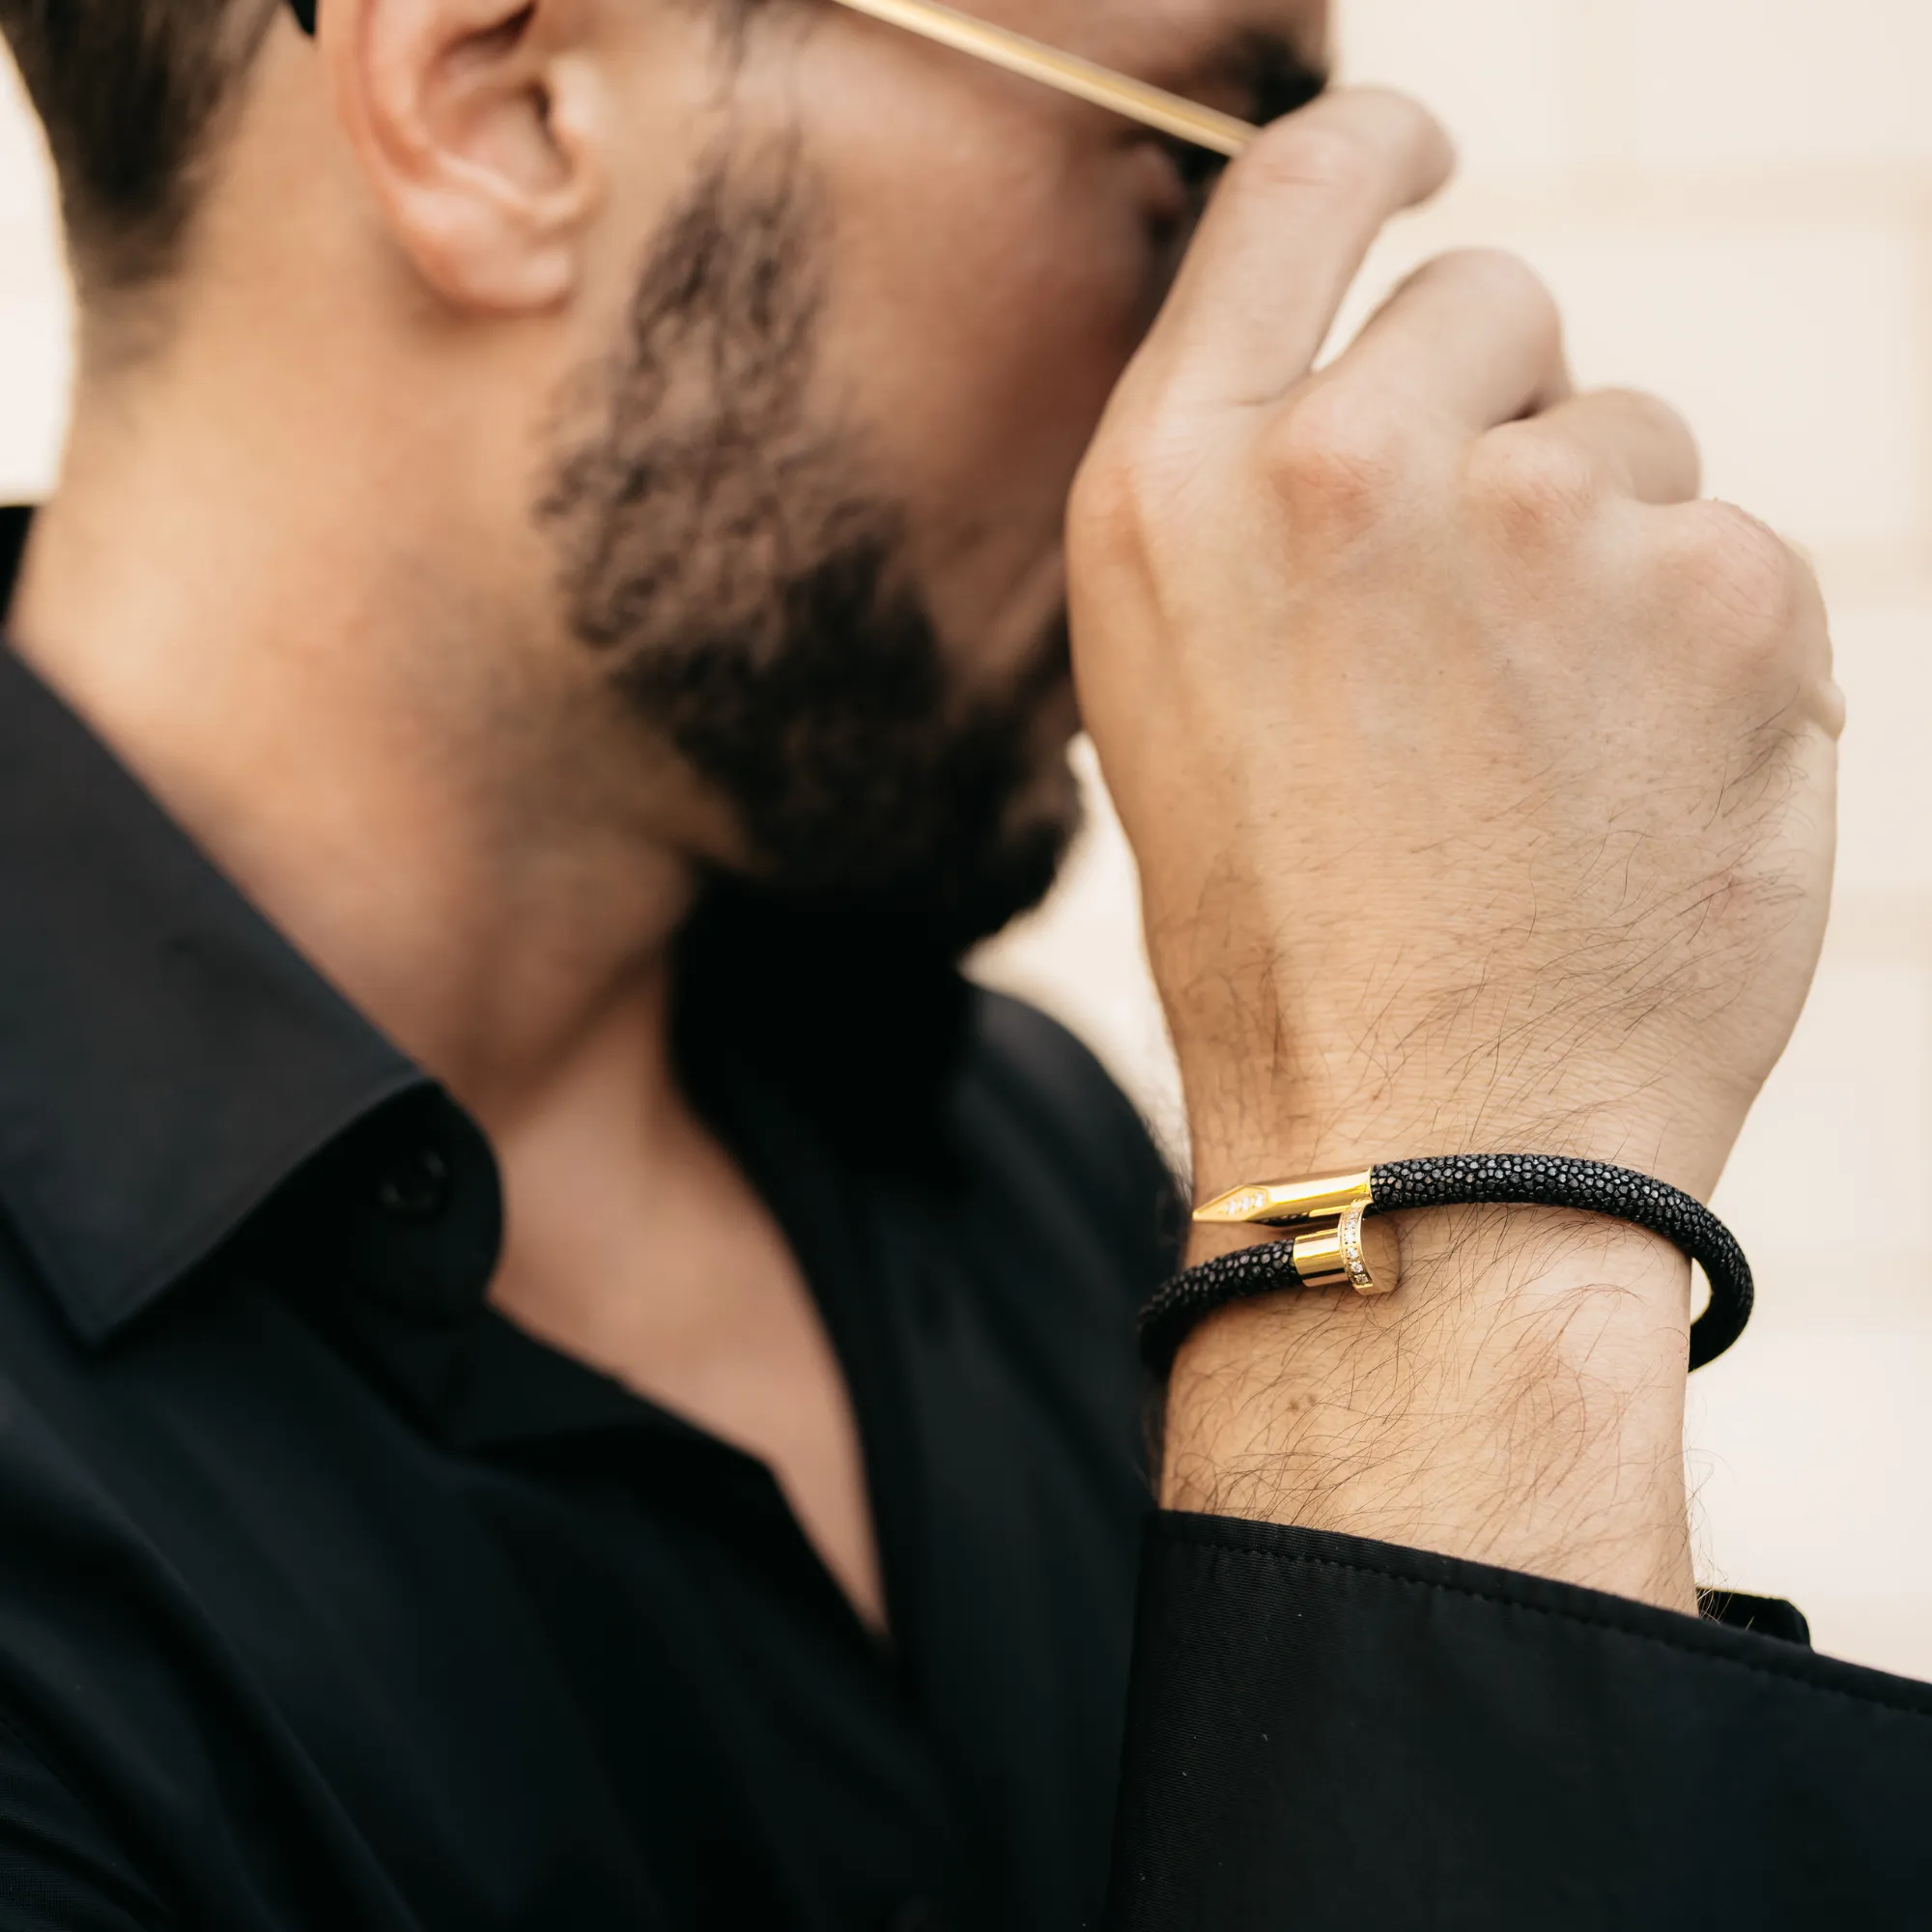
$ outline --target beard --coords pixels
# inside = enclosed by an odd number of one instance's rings
[[[660,233],[629,306],[621,349],[586,379],[569,415],[590,427],[564,442],[538,514],[557,536],[567,616],[577,639],[609,662],[611,686],[650,742],[667,743],[733,813],[756,891],[795,911],[955,958],[1046,895],[1079,822],[1079,800],[1048,708],[1071,677],[1064,614],[1000,689],[988,691],[948,653],[907,567],[904,518],[867,482],[860,439],[815,418],[810,406],[822,301],[812,201],[795,154],[776,151],[751,163],[717,162]]]

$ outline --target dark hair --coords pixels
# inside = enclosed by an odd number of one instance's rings
[[[71,253],[84,294],[90,298],[138,289],[162,277],[175,263],[194,211],[203,169],[224,113],[275,14],[277,0],[0,0],[0,23],[45,131],[57,170]]]

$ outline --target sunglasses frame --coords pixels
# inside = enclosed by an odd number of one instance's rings
[[[994,26],[933,0],[837,0],[837,4],[1134,121],[1166,135],[1230,158],[1239,155],[1261,131],[1251,124],[1005,28]],[[315,34],[317,0],[288,0],[295,18],[305,34]]]

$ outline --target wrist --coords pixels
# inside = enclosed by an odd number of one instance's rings
[[[1186,1000],[1164,996],[1185,1092],[1198,1200],[1263,1179],[1360,1169],[1381,1160],[1482,1151],[1531,1151],[1603,1161],[1645,1172],[1703,1200],[1714,1190],[1766,1067],[1728,1076],[1675,1030],[1620,1012],[1611,1031],[1578,992],[1575,1007],[1552,1006],[1550,988],[1496,977],[1425,1000],[1406,984],[1401,1002],[1371,1011],[1355,996],[1342,1009],[1298,980],[1254,975],[1244,980],[1201,970]],[[1593,1036],[1607,1032],[1613,1052],[1593,1051]],[[1330,977],[1373,985],[1376,973]]]
[[[1403,1245],[1401,1289],[1383,1300],[1302,1292],[1240,1303],[1204,1321],[1177,1358],[1170,1388],[1163,1498],[1169,1507],[1279,1521],[1419,1547],[1685,1608],[1693,1605],[1682,1453],[1690,1267],[1666,1241],[1612,1220],[1548,1209],[1454,1208],[1393,1216]],[[1199,1230],[1195,1260],[1240,1243],[1241,1231]]]

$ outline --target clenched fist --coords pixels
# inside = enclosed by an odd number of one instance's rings
[[[1150,950],[1184,1074],[1200,1189],[1435,1151],[1569,1151],[1644,1168],[1706,1196],[1804,1000],[1827,916],[1838,706],[1821,601],[1808,571],[1776,535],[1736,508],[1699,500],[1695,445],[1664,406],[1634,394],[1571,392],[1554,303],[1526,269],[1501,255],[1452,255],[1414,275],[1330,367],[1312,367],[1346,290],[1381,223],[1441,184],[1450,156],[1433,121],[1398,96],[1339,95],[1271,130],[1227,177],[1160,323],[1119,390],[1076,489],[1069,528],[1077,671],[1086,717],[1143,873]],[[1332,1508],[1336,1474],[1312,1448],[1346,1362],[1346,1437],[1360,1444],[1363,1403],[1395,1404],[1375,1382],[1377,1337],[1406,1363],[1406,1455],[1420,1469],[1454,1426],[1492,1427],[1535,1355],[1570,1389],[1596,1380],[1648,1433],[1605,1454],[1655,1462],[1667,1494],[1654,1508],[1670,1539],[1689,1282],[1661,1243],[1599,1232],[1586,1263],[1554,1261],[1548,1215],[1512,1222],[1545,1262],[1491,1246],[1481,1267],[1449,1221],[1409,1228],[1405,1286],[1388,1310],[1267,1306],[1223,1318],[1181,1359],[1175,1401],[1196,1391],[1180,1446],[1200,1468],[1268,1470],[1264,1497],[1208,1480],[1195,1499],[1305,1520]],[[1651,1548],[1638,1562],[1651,1594],[1681,1596],[1681,1563]],[[1526,1559],[1597,1581],[1606,1573],[1550,1552],[1563,1537],[1548,1523]],[[1526,1556],[1447,1526],[1435,1539],[1464,1553]],[[1393,1533],[1343,1511],[1329,1526]],[[1633,1389],[1662,1390],[1649,1421]]]

